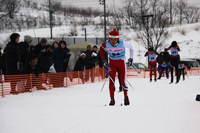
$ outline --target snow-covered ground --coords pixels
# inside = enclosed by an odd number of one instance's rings
[[[108,82],[106,84],[103,91],[100,91],[103,84],[103,82],[90,84],[78,85],[70,87],[50,90],[48,91],[41,91],[16,95],[10,95],[5,98],[0,98],[0,132],[3,133],[77,133],[123,133],[121,132],[130,133],[198,133],[200,130],[199,122],[200,124],[200,103],[195,101],[195,97],[200,91],[199,85],[200,76],[195,76],[186,79],[183,83],[181,80],[179,84],[169,84],[169,81],[164,78],[156,83],[154,82],[150,83],[148,79],[128,79],[134,88],[134,90],[129,87],[129,92],[130,106],[121,106],[121,102],[123,105],[123,94],[116,92],[115,95],[116,106],[112,107],[108,106],[110,99],[109,97]],[[116,82],[116,88],[118,88],[118,82]]]

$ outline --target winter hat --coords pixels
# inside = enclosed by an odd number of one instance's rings
[[[24,37],[24,41],[27,43],[31,42],[32,41],[32,37],[28,35],[25,35]]]
[[[171,47],[176,47],[177,46],[177,42],[175,41],[173,41],[171,45],[173,46]]]
[[[48,44],[52,46],[55,41],[56,40],[50,39],[48,40]]]
[[[42,38],[40,42],[41,43],[45,43],[46,45],[47,40],[44,38]]]
[[[79,56],[85,55],[86,57],[86,55],[87,54],[83,53]]]
[[[19,36],[19,37],[21,36],[17,33],[13,33],[10,37],[11,42],[16,42],[17,37]]]
[[[115,39],[119,40],[119,34],[116,30],[115,28],[114,30],[109,33],[109,39],[113,38],[117,38]]]

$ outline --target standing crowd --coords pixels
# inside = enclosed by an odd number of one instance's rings
[[[24,35],[24,41],[19,43],[20,35],[17,33],[13,33],[10,37],[10,41],[3,50],[0,47],[0,70],[2,70],[2,74],[5,75],[5,81],[10,82],[11,88],[10,94],[20,94],[16,89],[17,83],[24,79],[25,83],[25,88],[24,92],[31,92],[32,87],[36,87],[38,91],[39,90],[45,90],[47,89],[41,85],[44,84],[53,84],[53,87],[64,87],[64,79],[66,75],[59,76],[59,83],[58,80],[58,76],[56,76],[56,73],[61,72],[67,72],[69,60],[71,55],[69,50],[65,41],[60,41],[59,43],[52,39],[47,40],[43,37],[37,45],[32,44],[32,37],[28,35]],[[76,64],[73,71],[81,71],[80,77],[83,83],[87,82],[91,77],[91,82],[94,82],[94,72],[92,68],[96,67],[97,64],[99,67],[103,67],[101,58],[100,53],[97,52],[97,47],[96,45],[92,47],[88,44],[87,50],[83,52],[76,62]],[[29,76],[23,76],[23,79],[18,79],[11,76],[14,75],[21,75],[23,74],[35,74],[36,78],[36,82],[32,82]],[[53,66],[55,72],[51,74],[51,81],[44,76],[38,76],[41,74],[50,72],[50,68]],[[70,81],[73,81],[73,78],[78,78],[77,75],[70,75]],[[103,71],[101,68],[99,71],[103,79]],[[104,56],[108,58],[107,51]],[[83,70],[88,70],[84,75]]]

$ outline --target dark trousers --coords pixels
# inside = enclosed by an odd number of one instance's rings
[[[171,58],[170,63],[175,69],[176,75],[177,76],[176,81],[177,83],[179,81],[179,77],[178,68],[179,58]],[[173,82],[173,67],[171,70],[171,82]]]
[[[179,79],[180,81],[181,72],[183,76],[183,80],[185,80],[185,76],[184,69],[179,69]]]

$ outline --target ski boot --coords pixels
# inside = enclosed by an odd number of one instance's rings
[[[110,106],[114,106],[115,104],[115,102],[114,97],[111,97],[111,100],[109,104]]]
[[[150,79],[150,82],[152,82],[152,79]]]
[[[156,82],[157,81],[155,77],[154,81]]]
[[[126,106],[130,104],[128,96],[125,96],[124,101],[124,105]]]

